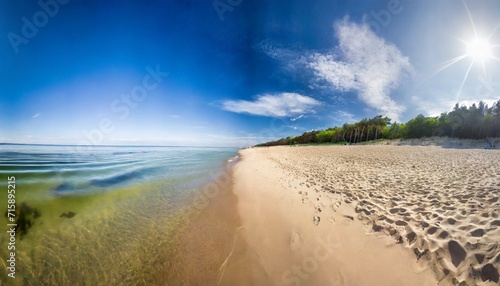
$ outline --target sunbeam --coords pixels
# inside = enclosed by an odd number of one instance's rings
[[[431,77],[441,72],[450,66],[463,59],[468,56],[465,53],[464,55],[458,56],[452,59],[448,60],[441,64],[441,68],[440,68],[435,72],[431,75]]]
[[[459,100],[460,94],[465,82],[472,67],[474,63],[474,61],[472,61],[464,77],[459,89],[457,93],[457,102],[459,102]]]
[[[480,37],[477,30],[470,11],[465,2],[466,1],[462,1],[474,32],[472,39],[470,40],[456,39],[465,45],[466,51],[464,54],[445,61],[441,64],[439,69],[434,72],[430,77],[432,77],[448,68],[458,62],[466,58],[470,58],[471,62],[460,85],[460,87],[457,93],[457,101],[458,103],[461,92],[473,65],[476,64],[480,64],[482,68],[485,78],[486,76],[486,62],[492,60],[500,61],[500,59],[494,55],[494,49],[500,46],[500,44],[491,44],[489,41],[495,33],[500,25],[497,25],[486,38]]]

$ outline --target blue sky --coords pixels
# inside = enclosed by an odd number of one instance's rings
[[[458,102],[468,104],[482,100],[490,103],[500,98],[500,54],[500,28],[494,30],[499,24],[500,2],[496,1],[387,1],[261,1],[239,0],[194,1],[112,1],[43,0],[37,1],[0,1],[0,142],[75,144],[124,144],[242,146],[298,134],[314,129],[322,129],[380,114],[387,115],[395,121],[404,122],[419,114],[433,116],[449,110]],[[446,61],[461,56],[457,61],[446,68]]]

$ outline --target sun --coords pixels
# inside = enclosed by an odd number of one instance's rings
[[[457,40],[464,44],[466,49],[465,53],[456,57],[450,59],[442,63],[436,72],[431,75],[431,77],[442,71],[463,60],[468,59],[470,62],[468,68],[457,92],[457,103],[459,100],[459,96],[472,68],[475,64],[479,64],[482,68],[483,73],[485,78],[487,76],[486,69],[486,62],[491,60],[500,61],[500,59],[495,54],[495,49],[500,47],[500,44],[496,43],[494,44],[490,43],[490,40],[500,26],[499,23],[487,37],[481,37],[482,33],[478,33],[470,11],[464,1],[462,1],[474,33],[474,37],[469,41],[457,38]]]
[[[484,39],[477,38],[472,41],[466,43],[467,45],[467,56],[471,58],[473,62],[483,63],[488,60],[494,59],[493,50],[493,45],[491,45],[488,41]]]

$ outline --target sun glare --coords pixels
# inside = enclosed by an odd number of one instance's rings
[[[474,37],[471,41],[467,41],[457,38],[463,44],[465,44],[466,52],[459,56],[450,59],[442,63],[436,72],[432,76],[437,74],[450,67],[456,63],[468,58],[470,61],[468,68],[457,92],[457,103],[459,100],[459,96],[472,68],[475,64],[479,64],[482,68],[484,76],[485,78],[487,76],[486,69],[486,62],[492,60],[500,61],[500,59],[495,56],[494,49],[500,47],[499,43],[491,44],[490,40],[496,31],[500,27],[500,23],[495,27],[489,36],[484,38],[480,37],[468,8],[464,1],[462,1],[474,32]]]
[[[492,50],[493,46],[489,44],[487,40],[479,39],[475,39],[467,44],[467,55],[472,58],[473,61],[482,63],[487,60],[493,59],[494,58]]]

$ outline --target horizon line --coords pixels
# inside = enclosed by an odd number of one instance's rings
[[[242,147],[234,146],[210,146],[188,145],[117,145],[109,144],[111,145],[103,144],[68,144],[46,143],[18,143],[4,142],[0,142],[0,145],[24,145],[47,146],[72,146],[95,147],[188,147],[211,148],[240,148]]]

